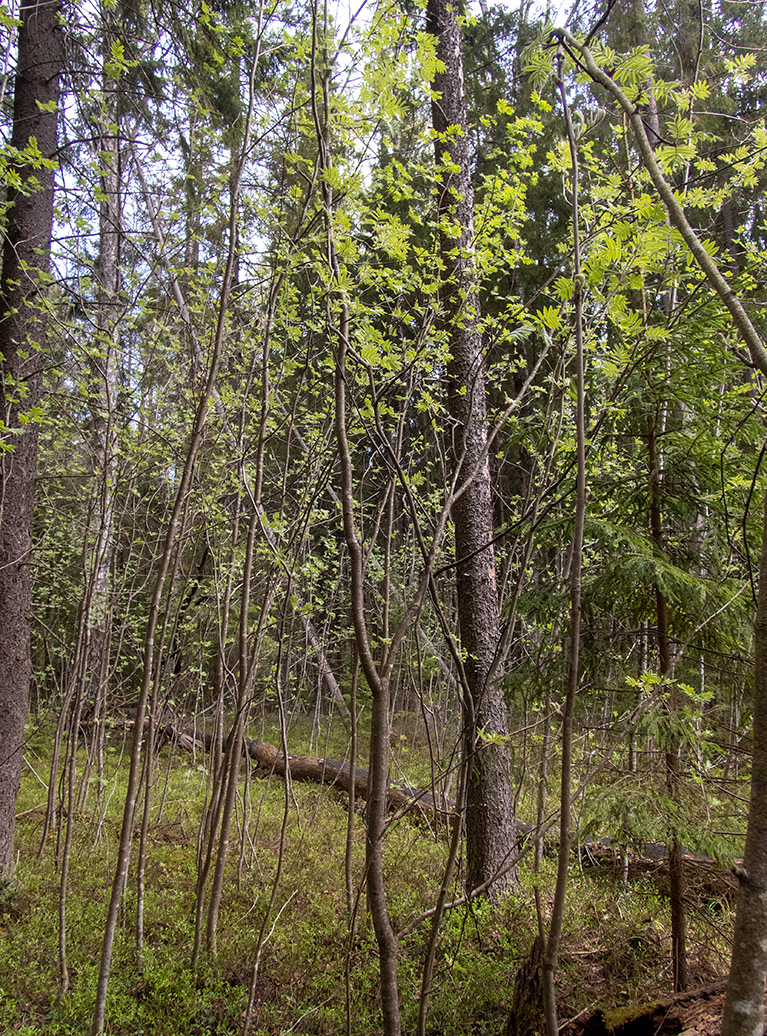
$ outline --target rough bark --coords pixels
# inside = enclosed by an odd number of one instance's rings
[[[30,647],[32,528],[38,448],[38,426],[34,412],[41,402],[47,333],[45,293],[50,271],[50,246],[53,214],[54,170],[51,165],[30,162],[17,170],[22,182],[19,189],[9,188],[0,300],[0,350],[2,354],[2,377],[0,381],[0,419],[7,452],[2,453],[0,474],[0,664],[3,673],[0,696],[0,873],[10,873],[14,863],[14,822],[22,759],[24,728],[27,717],[31,671]],[[21,5],[11,147],[23,152],[34,138],[45,163],[51,163],[56,154],[59,77],[64,55],[59,3],[36,0]]]
[[[504,1036],[538,1036],[545,1029],[542,980],[543,962],[543,941],[539,934],[535,939],[529,955],[520,965],[515,978],[512,1005]]]
[[[449,338],[451,358],[448,365],[448,402],[451,421],[453,461],[461,491],[453,506],[460,639],[466,655],[464,715],[469,773],[466,825],[467,888],[477,888],[501,871],[514,847],[514,812],[510,784],[507,712],[499,676],[500,623],[493,532],[493,497],[488,452],[485,363],[479,324],[478,279],[474,254],[473,199],[460,31],[455,8],[446,0],[428,0],[427,29],[437,38],[437,55],[445,70],[434,75],[432,106],[436,162],[442,170],[439,197],[441,278],[440,317]],[[512,867],[490,887],[495,896],[516,882],[516,872]]]

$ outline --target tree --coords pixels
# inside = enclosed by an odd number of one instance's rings
[[[755,1036],[763,1031],[763,1004],[767,973],[767,773],[767,597],[767,503],[766,499],[759,590],[756,613],[754,720],[751,791],[743,866],[735,869],[740,883],[730,974],[722,1028],[723,1036]],[[729,312],[733,323],[748,350],[750,363],[767,378],[767,351],[763,340],[739,297],[688,221],[685,209],[673,191],[655,155],[640,113],[616,81],[598,66],[591,51],[564,31],[557,31],[556,36],[582,59],[590,76],[618,102],[630,125],[643,163],[666,210],[670,222],[678,231],[709,283]]]
[[[30,686],[31,575],[33,560],[32,526],[38,446],[38,422],[49,329],[47,288],[49,283],[60,74],[64,53],[60,3],[35,0],[21,5],[11,144],[16,159],[15,182],[9,185],[0,298],[0,349],[2,353],[2,380],[0,386],[0,417],[4,439],[0,479],[0,652],[4,674],[0,698],[0,873],[10,874],[14,864],[14,826]]]
[[[480,305],[474,251],[474,197],[471,174],[460,29],[457,12],[449,0],[430,0],[427,6],[427,29],[437,40],[436,55],[444,70],[435,72],[432,99],[432,123],[435,135],[435,156],[440,175],[438,205],[440,261],[440,318],[449,340],[448,401],[451,423],[451,448],[458,493],[453,508],[459,626],[462,646],[465,652],[463,700],[465,748],[468,770],[466,829],[467,889],[491,886],[495,895],[514,884],[516,870],[508,865],[515,852],[515,819],[511,792],[507,713],[501,678],[500,653],[501,639],[493,534],[493,490],[489,462],[485,363],[480,325]]]
[[[549,932],[543,950],[542,970],[544,1011],[548,1036],[557,1036],[559,1030],[556,1007],[555,978],[564,912],[569,868],[573,746],[573,721],[575,702],[580,680],[583,545],[587,503],[585,421],[585,384],[583,330],[583,290],[585,279],[581,266],[578,143],[570,114],[562,71],[564,62],[563,55],[559,53],[557,75],[572,165],[573,254],[573,315],[576,362],[575,415],[577,468],[575,498],[575,510],[570,561],[570,622],[566,687],[562,710],[562,752],[558,865]]]

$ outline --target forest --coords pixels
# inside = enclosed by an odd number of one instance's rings
[[[763,1036],[767,977],[767,121],[767,11],[763,0],[508,0],[361,0],[348,6],[324,0],[1,0],[0,5],[0,228],[0,1030],[31,1034],[543,1036]]]

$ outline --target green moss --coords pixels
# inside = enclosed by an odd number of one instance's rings
[[[611,1033],[653,1011],[657,1005],[657,1001],[639,1004],[632,1004],[612,1009],[603,1013],[605,1028]]]

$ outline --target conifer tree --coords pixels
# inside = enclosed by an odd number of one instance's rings
[[[3,356],[0,383],[0,420],[4,439],[0,480],[0,656],[4,676],[0,688],[0,873],[10,873],[14,864],[14,824],[30,688],[31,571],[34,562],[32,532],[38,445],[38,423],[49,329],[47,289],[49,279],[60,74],[64,54],[60,3],[32,0],[21,5],[11,144],[17,156],[18,183],[8,187],[8,212],[4,238],[2,277],[0,284],[0,350]]]
[[[481,331],[477,272],[474,256],[473,200],[460,27],[455,7],[447,0],[430,0],[427,6],[427,28],[437,38],[437,57],[445,70],[435,73],[432,107],[436,162],[442,178],[439,188],[440,256],[441,262],[440,317],[447,332],[451,356],[448,366],[448,403],[452,422],[451,445],[454,469],[458,476],[459,494],[453,506],[459,627],[465,653],[464,734],[469,773],[467,799],[467,888],[492,887],[495,894],[514,883],[516,870],[509,866],[515,852],[515,820],[511,792],[507,713],[500,675],[500,624],[493,535],[493,491],[488,454],[486,375]]]

